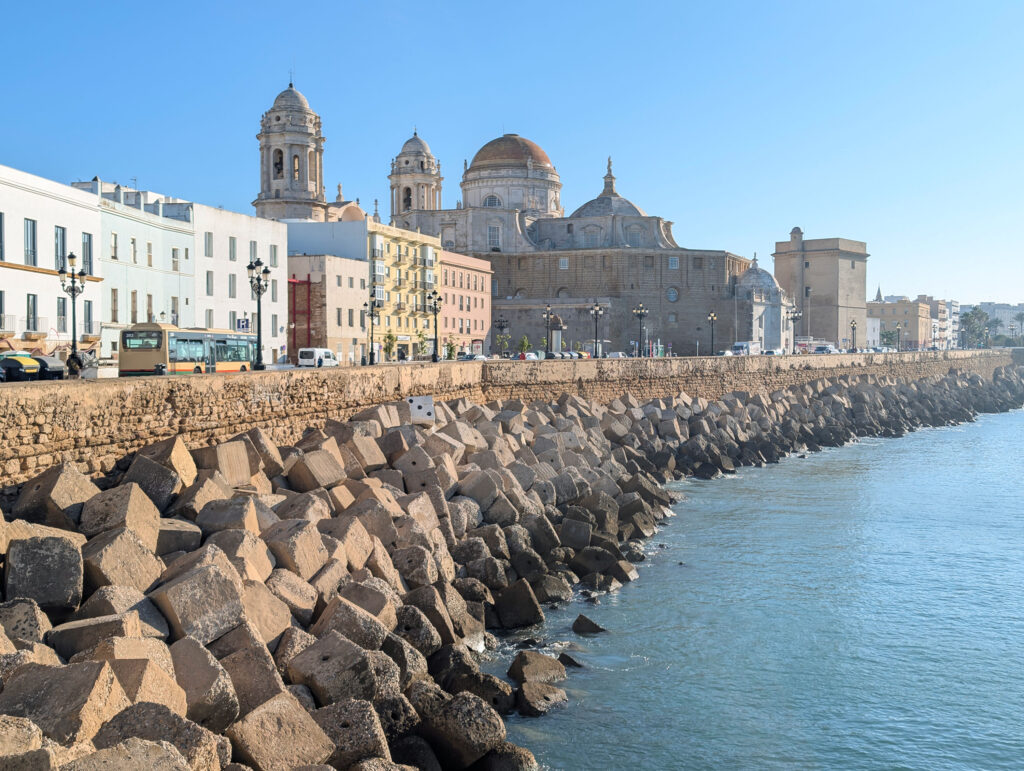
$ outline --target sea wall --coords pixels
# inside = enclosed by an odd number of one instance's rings
[[[564,392],[606,402],[627,391],[642,400],[680,393],[714,399],[732,391],[767,392],[815,380],[853,374],[888,376],[915,380],[955,369],[990,378],[997,367],[1023,360],[1019,351],[998,350],[891,354],[763,357],[708,357],[664,359],[422,363],[334,369],[277,371],[246,374],[12,384],[0,385],[0,419],[4,440],[0,448],[0,485],[10,485],[29,479],[38,469],[69,460],[88,473],[110,470],[118,458],[158,439],[179,434],[190,447],[260,426],[281,444],[293,441],[307,426],[322,426],[327,418],[344,418],[363,408],[408,396],[429,394],[441,400],[465,397],[481,403],[497,399],[548,399]]]

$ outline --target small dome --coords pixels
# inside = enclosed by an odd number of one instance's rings
[[[310,111],[311,109],[306,98],[290,83],[287,89],[281,92],[275,99],[272,109],[279,110],[301,110]]]
[[[550,159],[543,149],[535,143],[516,134],[506,134],[501,137],[490,141],[477,152],[470,165],[469,169],[484,167],[525,167],[530,160],[534,164],[554,168]]]
[[[781,287],[773,275],[767,271],[759,267],[756,257],[751,265],[737,280],[737,287],[741,289],[755,290],[781,291]]]
[[[596,217],[614,215],[637,216],[647,216],[645,212],[623,196],[615,195],[602,195],[584,204],[571,214],[571,218],[584,217]]]
[[[419,137],[414,129],[414,135],[404,143],[400,154],[420,154],[431,155],[431,151],[428,145],[423,139]]]

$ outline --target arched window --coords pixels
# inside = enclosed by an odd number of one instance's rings
[[[405,187],[403,190],[403,199],[402,197],[403,210],[407,211],[412,208],[412,193],[411,188]]]
[[[300,165],[299,156],[297,155],[293,155],[292,168],[292,178],[295,182],[299,180],[299,169]]]
[[[566,287],[562,287],[557,290],[556,297],[559,298],[565,298],[569,297],[569,291]]]
[[[645,239],[645,233],[643,228],[638,226],[633,226],[628,229],[626,235],[626,239],[629,246],[639,247],[644,245]]]
[[[484,207],[493,208],[501,208],[501,201],[497,196],[493,195],[489,195],[485,198],[483,203]]]
[[[273,151],[273,177],[276,179],[283,179],[283,152],[280,148]]]

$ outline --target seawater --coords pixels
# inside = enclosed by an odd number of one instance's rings
[[[899,439],[873,439],[713,481],[688,481],[677,486],[687,498],[675,507],[678,516],[647,543],[648,559],[639,565],[640,579],[594,605],[578,601],[547,613],[548,624],[532,631],[550,651],[569,650],[586,665],[563,683],[571,703],[541,718],[510,718],[509,739],[530,748],[549,769],[1015,769],[1024,768],[1024,412],[1018,411],[951,428],[923,430]],[[570,631],[571,622],[581,611],[609,630],[607,634],[582,639]],[[489,671],[500,672],[513,653],[508,641]]]

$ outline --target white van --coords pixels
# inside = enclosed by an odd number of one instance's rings
[[[330,349],[322,348],[301,348],[298,353],[298,367],[334,367],[339,366],[339,362],[335,355]]]

